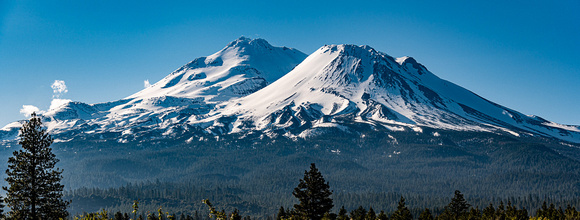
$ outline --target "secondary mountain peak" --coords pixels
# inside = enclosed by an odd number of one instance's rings
[[[71,136],[90,136],[96,133],[122,132],[123,135],[136,136],[135,129],[144,133],[167,129],[172,130],[184,125],[189,116],[202,117],[212,111],[217,104],[245,96],[263,88],[288,72],[303,60],[307,55],[295,49],[284,47],[273,46],[263,39],[253,39],[242,37],[235,40],[219,51],[206,57],[199,57],[174,71],[158,82],[124,99],[107,103],[89,104],[74,102],[69,103],[42,115],[50,132],[67,139]],[[15,128],[7,128],[4,135],[0,134],[0,138],[7,136],[13,137]],[[91,131],[86,133],[78,130]]]
[[[229,43],[226,47],[227,48],[240,48],[244,49],[249,48],[272,49],[275,48],[265,40],[260,38],[252,39],[247,37],[241,36],[241,37]]]
[[[230,43],[223,49],[209,56],[197,58],[178,69],[151,87],[144,89],[128,98],[169,96],[184,97],[203,97],[207,101],[218,102],[228,100],[235,97],[240,97],[258,90],[281,77],[304,59],[307,55],[297,50],[285,47],[276,47],[271,45],[263,39],[253,39],[241,37]]]

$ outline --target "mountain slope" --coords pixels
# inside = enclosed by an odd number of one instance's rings
[[[112,102],[93,104],[70,102],[43,114],[43,119],[55,139],[54,149],[61,162],[67,187],[108,187],[159,179],[169,181],[195,180],[197,185],[212,184],[217,187],[240,184],[248,187],[250,196],[275,188],[285,193],[296,186],[289,181],[289,174],[297,174],[313,162],[327,168],[329,178],[337,192],[367,191],[418,192],[441,196],[458,189],[477,196],[526,196],[530,193],[542,196],[564,194],[572,199],[580,194],[578,179],[580,155],[579,127],[556,124],[534,116],[526,116],[514,110],[495,104],[453,83],[440,79],[411,57],[394,58],[368,46],[338,45],[324,46],[308,57],[292,49],[268,46],[265,41],[242,38],[231,43],[216,54],[192,61],[152,86],[124,99]],[[14,122],[0,130],[0,156],[8,159],[16,145],[15,139],[22,122]],[[272,198],[273,204],[279,204],[279,193],[261,197]]]
[[[56,139],[53,148],[59,159],[67,189],[121,186],[134,183],[156,182],[154,188],[172,197],[180,190],[165,186],[164,181],[187,183],[187,188],[208,186],[224,189],[240,188],[238,192],[247,196],[232,200],[233,196],[214,200],[218,203],[239,208],[243,200],[264,202],[264,207],[277,207],[294,203],[289,193],[310,163],[318,164],[338,197],[348,195],[346,201],[367,201],[366,206],[378,207],[376,201],[385,201],[384,196],[359,197],[368,199],[353,200],[353,195],[389,192],[404,195],[423,195],[439,201],[458,189],[474,198],[512,199],[517,198],[560,198],[577,200],[580,190],[580,127],[556,124],[534,116],[528,116],[489,101],[457,85],[437,77],[411,57],[394,58],[368,46],[338,45],[324,46],[309,56],[285,47],[274,47],[259,39],[240,38],[211,56],[199,58],[178,69],[152,86],[121,100],[105,103],[92,104],[69,102],[42,115],[45,124]],[[7,159],[14,149],[21,121],[9,124],[0,130],[0,156]],[[128,204],[141,195],[115,195],[120,204]],[[86,199],[94,207],[95,195],[91,192]],[[409,201],[425,201],[425,197],[409,196]],[[143,200],[143,204],[159,207],[159,202]],[[264,211],[252,210],[256,213],[271,213],[276,210]],[[178,204],[193,204],[182,199]],[[198,198],[187,197],[194,203]]]
[[[276,47],[271,45],[263,39],[252,39],[240,37],[218,52],[207,57],[200,57],[179,68],[155,84],[124,99],[107,103],[89,104],[78,102],[70,102],[42,114],[43,119],[49,130],[60,141],[67,141],[73,138],[112,138],[124,143],[127,139],[122,137],[148,136],[149,132],[157,133],[157,136],[170,133],[176,130],[184,131],[182,127],[183,120],[192,115],[201,115],[209,113],[216,104],[250,94],[266,86],[288,72],[303,60],[307,55],[295,49],[284,47]],[[19,125],[13,123],[0,130],[0,138],[6,140],[15,139]]]
[[[161,97],[166,96],[190,98],[195,97],[203,97],[205,102],[220,102],[243,96],[254,92],[281,77],[304,59],[306,55],[295,49],[284,47],[274,47],[264,40],[241,37],[227,45],[224,49],[210,56],[198,58],[185,65],[150,87],[128,97],[129,98],[144,99],[152,97]]]
[[[420,131],[422,126],[440,129],[447,129],[465,131],[478,131],[508,133],[517,136],[528,136],[539,135],[579,143],[580,139],[580,128],[576,126],[566,126],[547,121],[535,116],[527,116],[489,101],[461,87],[437,77],[412,58],[406,57],[395,59],[368,46],[340,45],[323,46],[307,58],[291,72],[265,88],[252,94],[229,103],[222,104],[222,115],[237,118],[232,123],[232,132],[242,132],[249,129],[268,131],[281,130],[303,137],[310,136],[317,127],[333,127],[348,129],[345,125],[354,122],[366,123],[375,126],[381,126],[393,131],[413,130]],[[222,116],[216,116],[202,121],[208,122]]]
[[[580,127],[553,123],[536,116],[528,116],[489,101],[453,83],[440,79],[411,57],[394,58],[367,46],[343,45],[327,45],[308,56],[294,49],[272,46],[262,39],[252,39],[241,37],[213,55],[196,59],[178,69],[153,85],[124,99],[108,103],[90,104],[71,102],[42,114],[50,132],[60,141],[69,141],[75,138],[92,139],[110,139],[120,142],[151,140],[184,137],[189,139],[231,134],[251,134],[282,135],[294,138],[305,138],[335,129],[348,133],[358,133],[362,124],[374,130],[383,129],[387,132],[422,132],[423,128],[464,131],[490,132],[520,137],[541,136],[580,144]],[[0,130],[0,137],[4,140],[15,140],[19,123],[13,123]]]

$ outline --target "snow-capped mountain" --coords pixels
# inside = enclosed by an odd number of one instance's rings
[[[440,79],[411,57],[404,57],[395,59],[368,46],[340,45],[323,46],[307,58],[291,72],[265,88],[245,97],[223,104],[221,114],[230,117],[232,132],[243,132],[249,129],[284,132],[301,137],[306,137],[325,131],[319,128],[335,127],[348,132],[357,132],[347,126],[354,122],[380,126],[393,131],[412,131],[421,132],[421,127],[467,131],[478,131],[506,133],[517,136],[524,135],[537,135],[556,138],[573,142],[580,142],[580,127],[560,125],[535,116],[528,116],[489,101],[463,88],[445,80]],[[204,121],[216,121],[218,115]],[[224,126],[221,121],[218,126]]]
[[[181,121],[194,115],[203,116],[213,110],[216,104],[250,94],[273,82],[288,72],[303,60],[307,55],[293,48],[273,46],[263,39],[252,39],[240,37],[218,52],[207,57],[200,57],[179,68],[155,84],[121,100],[106,103],[88,104],[77,102],[69,102],[59,107],[42,114],[45,123],[52,134],[61,140],[65,140],[79,136],[94,135],[100,137],[104,134],[117,133],[122,134],[118,138],[122,140],[121,136],[135,136],[134,132],[146,133],[151,130],[171,131],[185,124]],[[15,138],[22,122],[16,122],[8,125],[0,130],[0,138],[7,140]]]
[[[516,136],[542,136],[576,143],[580,143],[580,126],[572,126],[553,123],[536,116],[528,116],[489,101],[453,83],[440,79],[411,57],[394,58],[368,46],[340,45],[323,46],[308,57],[298,50],[272,46],[262,39],[250,39],[242,37],[232,42],[220,51],[210,56],[198,58],[178,69],[150,87],[119,101],[95,104],[71,102],[42,115],[51,133],[62,142],[75,138],[95,138],[114,139],[120,142],[185,136],[222,135],[233,133],[262,133],[305,138],[322,133],[330,129],[338,129],[350,133],[357,133],[356,127],[362,124],[375,129],[380,128],[390,132],[422,132],[423,128],[465,131],[475,131],[499,133]],[[15,139],[19,125],[18,121],[0,129],[0,138],[4,140]]]

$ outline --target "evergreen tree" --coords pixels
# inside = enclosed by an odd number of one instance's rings
[[[568,205],[566,209],[565,210],[565,219],[580,219],[580,214],[577,210],[576,212],[576,208],[569,205]]]
[[[552,216],[551,219],[564,219],[565,214],[564,213],[564,212],[560,206],[559,209],[554,213],[556,214]]]
[[[42,127],[41,119],[33,113],[31,119],[22,126],[19,136],[22,149],[14,152],[12,157],[8,159],[8,169],[6,170],[8,187],[3,187],[7,192],[5,202],[10,209],[9,218],[14,219],[53,219],[66,218],[68,215],[66,208],[70,202],[62,200],[64,186],[59,183],[62,178],[62,170],[54,168],[58,160],[50,147],[53,142],[52,138]]]
[[[482,219],[495,219],[495,209],[492,203],[490,203],[488,207],[484,208],[482,212]]]
[[[468,215],[468,211],[470,206],[464,198],[464,197],[459,190],[456,190],[455,193],[454,197],[450,203],[449,203],[445,209],[447,212],[448,210],[451,217],[451,219],[458,219],[462,216]]]
[[[376,218],[376,214],[372,207],[370,207],[368,212],[366,216],[366,220],[375,220]]]
[[[500,203],[497,209],[496,210],[495,217],[499,219],[505,219],[505,210],[504,206],[503,201],[500,201]]]
[[[133,210],[132,213],[134,217],[135,219],[139,208],[139,202],[138,200],[134,200],[134,202],[132,206]]]
[[[422,212],[421,213],[418,219],[421,220],[432,220],[434,219],[429,209],[428,208],[424,208],[426,209]]]
[[[325,213],[322,219],[323,220],[336,220],[337,216],[336,214],[327,212],[328,213]]]
[[[472,207],[469,212],[467,219],[470,220],[476,220],[481,219],[482,215],[481,216],[481,211],[477,208],[479,207],[474,208]]]
[[[508,200],[508,203],[505,215],[507,219],[520,220],[525,220],[529,218],[528,215],[527,211],[524,207],[522,210],[518,210],[517,207],[511,204],[511,201]]]
[[[516,216],[517,214],[517,209],[514,205],[513,207],[510,200],[508,200],[508,201],[505,214],[506,214],[506,217],[511,218]]]
[[[378,220],[388,220],[388,216],[386,215],[384,211],[381,210],[378,216],[377,217]]]
[[[549,212],[546,201],[544,201],[540,209],[537,210],[536,215],[538,217],[547,217],[549,216]]]
[[[517,219],[528,219],[529,217],[529,215],[527,210],[524,206],[524,208],[521,209],[523,210],[520,210],[518,214]],[[580,217],[579,215],[578,218],[575,219],[580,219]]]
[[[347,211],[344,207],[343,205],[339,211],[337,218],[337,220],[348,220],[349,218],[348,214],[347,216]]]
[[[366,216],[367,216],[367,212],[365,208],[362,206],[358,206],[360,207],[356,209],[351,211],[350,214],[350,219],[353,220],[365,220]]]
[[[119,211],[117,211],[114,215],[114,220],[124,220],[123,214]]]
[[[281,220],[287,218],[285,210],[283,206],[281,206],[277,215],[276,220]]]
[[[230,218],[230,220],[241,220],[242,218],[240,214],[239,213],[238,209],[237,208],[231,213]]]
[[[319,220],[328,212],[332,209],[333,205],[332,199],[329,197],[332,193],[329,189],[329,185],[324,179],[321,173],[319,172],[314,163],[312,163],[309,171],[305,171],[304,179],[300,179],[299,185],[294,189],[293,194],[301,203],[294,205],[296,213],[301,217],[308,219]]]
[[[3,210],[5,205],[4,204],[4,198],[3,200],[2,196],[0,196],[0,219],[4,219],[5,217]]]
[[[395,220],[413,220],[412,215],[410,211],[405,205],[405,201],[404,197],[401,196],[400,200],[398,204],[397,210],[391,215],[390,219]]]

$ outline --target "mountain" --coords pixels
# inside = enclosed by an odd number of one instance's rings
[[[393,58],[368,46],[344,45],[326,45],[308,56],[295,49],[273,46],[262,39],[252,39],[241,37],[211,56],[198,58],[179,68],[155,84],[121,100],[94,104],[69,102],[42,114],[42,120],[55,140],[52,147],[60,160],[66,188],[89,192],[85,196],[73,197],[73,205],[102,201],[107,206],[123,206],[143,196],[112,193],[101,198],[85,187],[122,187],[119,192],[147,185],[167,197],[142,200],[141,206],[170,207],[198,204],[203,198],[172,202],[166,199],[196,186],[218,204],[237,208],[247,214],[272,214],[282,204],[289,208],[294,201],[291,193],[302,173],[312,162],[317,165],[336,193],[336,199],[352,206],[387,207],[381,193],[403,194],[412,202],[446,201],[455,190],[460,190],[467,195],[488,201],[502,199],[523,205],[541,204],[541,198],[579,202],[580,190],[580,127],[554,123],[535,116],[528,116],[485,99],[462,87],[439,78],[412,57]],[[0,156],[7,159],[15,148],[18,130],[24,120],[5,125],[0,131]],[[183,183],[186,188],[176,189],[163,182]]]
[[[179,68],[155,84],[121,100],[106,103],[90,104],[70,102],[42,114],[49,131],[61,142],[77,139],[109,139],[122,142],[152,140],[182,137],[195,138],[210,136],[246,133],[250,134],[281,135],[292,138],[306,138],[335,129],[348,133],[361,133],[357,130],[362,125],[375,129],[383,129],[387,132],[422,132],[423,128],[460,131],[490,132],[518,137],[530,137],[535,136],[558,139],[567,142],[580,143],[580,126],[560,125],[535,116],[528,116],[489,101],[468,90],[436,76],[411,57],[394,58],[367,46],[343,45],[325,45],[309,56],[295,49],[273,46],[263,39],[252,39],[241,37],[213,55],[198,58]],[[6,142],[15,139],[20,122],[14,122],[0,129],[0,137]]]
[[[580,143],[580,127],[556,124],[535,116],[526,116],[514,110],[498,105],[448,81],[440,79],[411,57],[394,58],[386,54],[379,52],[368,46],[342,45],[330,45],[321,48],[312,54],[293,70],[272,84],[254,93],[221,105],[221,114],[200,121],[204,123],[216,121],[224,115],[229,118],[230,124],[225,126],[220,122],[220,127],[231,127],[231,132],[246,132],[250,130],[284,133],[289,136],[304,138],[322,132],[329,127],[338,128],[346,132],[357,133],[356,127],[349,126],[355,123],[360,123],[375,127],[382,127],[391,132],[402,131],[422,132],[423,127],[448,130],[492,132],[516,136],[540,136],[554,138],[576,143]]]
[[[207,114],[214,109],[217,104],[253,93],[273,82],[288,72],[303,60],[307,55],[293,48],[273,46],[263,39],[252,39],[240,37],[218,52],[207,57],[197,58],[176,70],[155,84],[121,100],[106,103],[88,104],[80,102],[69,102],[59,107],[42,114],[43,120],[47,126],[50,133],[60,141],[68,141],[74,138],[116,139],[120,142],[127,142],[126,136],[132,138],[151,135],[156,132],[156,136],[163,136],[169,132],[184,131],[189,128],[183,126],[188,118]],[[22,122],[15,122],[4,127],[0,132],[0,138],[4,140],[14,140]]]

